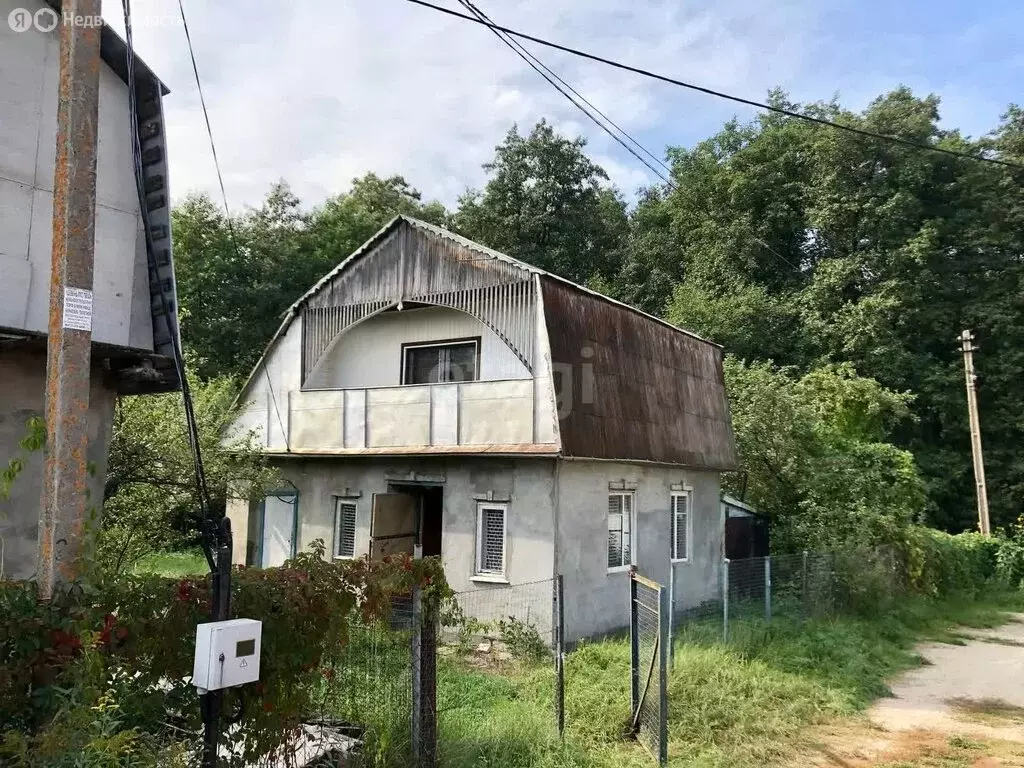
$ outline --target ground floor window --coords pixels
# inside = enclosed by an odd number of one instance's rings
[[[630,492],[610,493],[608,497],[608,540],[607,561],[609,570],[626,567],[632,564],[634,551],[634,495]]]
[[[355,539],[357,511],[357,505],[353,499],[335,498],[334,558],[351,558],[355,556]]]
[[[477,514],[477,542],[476,575],[505,577],[506,528],[507,504],[478,503]]]
[[[676,561],[687,561],[690,557],[690,539],[691,491],[685,490],[671,493],[671,560]]]

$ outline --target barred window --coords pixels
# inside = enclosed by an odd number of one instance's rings
[[[608,497],[608,568],[612,569],[627,566],[633,563],[633,516],[634,512],[633,505],[634,498],[632,493],[610,493]]]
[[[351,558],[355,556],[355,540],[357,507],[355,501],[350,499],[336,498],[335,507],[334,554],[334,558]]]
[[[691,491],[674,492],[671,496],[671,560],[676,561],[684,561],[689,559],[690,555],[689,544],[690,546],[689,535],[691,499]]]
[[[487,503],[478,505],[478,518],[476,571],[477,575],[505,576],[506,524],[507,505]]]

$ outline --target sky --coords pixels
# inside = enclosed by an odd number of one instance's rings
[[[628,199],[656,177],[617,145],[483,27],[400,0],[183,0],[232,212],[258,205],[272,183],[284,178],[307,207],[348,189],[353,178],[371,170],[380,175],[401,174],[427,198],[454,205],[460,194],[487,182],[482,166],[513,124],[525,132],[543,117],[565,134],[586,136],[589,153]],[[1016,0],[699,0],[670,2],[633,0],[478,0],[477,6],[498,23],[609,58],[760,101],[776,85],[799,103],[838,97],[844,106],[862,110],[873,98],[901,84],[941,96],[943,124],[977,137],[993,129],[1009,103],[1024,101],[1024,4]],[[717,131],[729,118],[751,119],[751,109],[525,43],[533,53],[659,157],[667,146],[690,146]],[[176,0],[136,0],[132,5],[135,49],[172,90],[165,100],[173,198],[204,190],[220,200],[213,161]],[[124,28],[120,0],[103,0],[104,18],[120,33]],[[440,5],[461,9],[457,0],[435,0]]]

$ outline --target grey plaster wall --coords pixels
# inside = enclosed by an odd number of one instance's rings
[[[43,471],[43,455],[41,451],[27,455],[24,469],[12,486],[10,498],[0,498],[0,546],[3,550],[0,577],[18,579],[32,577],[36,570],[38,527]],[[19,351],[0,351],[0,462],[4,465],[19,452],[19,442],[27,433],[26,423],[30,416],[43,416],[46,360],[44,353]],[[96,467],[90,482],[90,503],[101,508],[115,398],[113,390],[106,386],[99,371],[93,371],[90,395],[88,461]]]
[[[566,636],[569,641],[622,629],[628,626],[628,573],[620,571],[610,572],[607,566],[607,514],[610,485],[635,491],[636,525],[634,561],[640,573],[668,587],[670,567],[676,570],[676,611],[718,596],[723,538],[719,497],[719,474],[673,467],[597,461],[575,460],[561,462],[558,480],[558,549],[557,568],[564,576]],[[689,562],[670,564],[670,502],[673,485],[692,488],[691,556]]]
[[[341,459],[311,458],[281,460],[277,463],[285,479],[299,489],[297,549],[304,550],[314,539],[322,539],[330,552],[334,534],[334,496],[357,497],[356,554],[363,555],[369,551],[369,527],[373,494],[387,492],[391,484],[421,484],[443,486],[442,557],[448,582],[456,592],[489,590],[495,593],[494,604],[515,591],[516,585],[552,578],[554,570],[553,482],[554,460],[545,459],[454,458],[388,459],[376,457],[353,457]],[[477,501],[490,493],[495,501],[508,500],[506,551],[506,584],[474,581]],[[237,540],[248,527],[251,540],[258,536],[258,515],[249,517],[246,503],[233,503],[229,509]],[[236,544],[234,555],[237,562],[242,562],[243,549]]]

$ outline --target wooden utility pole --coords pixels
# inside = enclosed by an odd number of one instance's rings
[[[101,25],[96,23],[101,17],[101,0],[66,0],[62,4],[56,150],[45,407],[47,438],[39,531],[37,582],[41,599],[51,599],[56,584],[73,580],[79,573],[85,534],[88,480],[87,468],[96,190],[96,164]]]
[[[970,330],[964,330],[959,337],[964,360],[972,452],[975,479],[980,533],[990,535],[990,525],[980,428],[977,400],[976,383],[977,377],[975,373],[972,353],[978,349],[973,343],[974,337]]]

